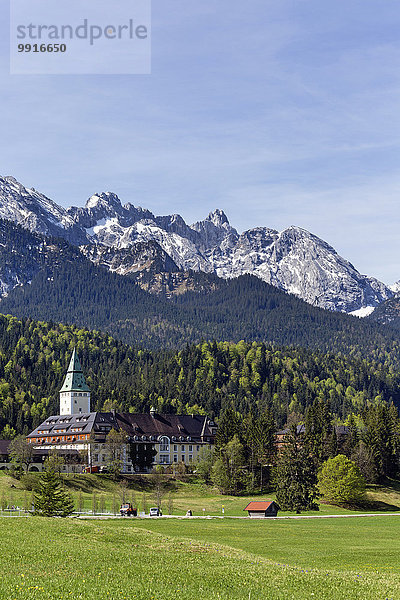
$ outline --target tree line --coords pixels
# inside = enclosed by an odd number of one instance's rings
[[[367,407],[358,415],[350,414],[346,421],[347,426],[337,429],[328,402],[317,398],[306,410],[304,420],[300,423],[293,423],[276,437],[276,422],[269,408],[257,417],[250,413],[244,419],[229,407],[221,417],[214,450],[204,451],[199,460],[198,471],[207,483],[214,483],[223,494],[250,493],[275,488],[281,508],[298,511],[318,509],[316,501],[320,491],[328,500],[334,498],[339,502],[362,499],[365,482],[374,483],[398,476],[400,467],[400,420],[397,408],[392,404],[381,403]],[[340,473],[343,481],[338,483]]]
[[[137,274],[123,276],[95,265],[76,248],[64,240],[39,236],[9,222],[0,220],[0,276],[5,281],[13,279],[24,284],[16,287],[0,300],[0,311],[21,318],[30,317],[40,320],[61,322],[105,331],[128,344],[138,344],[147,348],[181,348],[187,343],[191,344],[214,339],[235,342],[242,340],[308,347],[323,352],[341,353],[361,358],[365,356],[398,365],[400,354],[398,332],[370,321],[315,307],[251,275],[246,275],[230,280],[223,280],[212,274],[179,273],[194,291],[170,297],[153,295],[143,290],[137,283]],[[153,264],[147,276],[152,277],[157,266]],[[162,278],[168,278],[168,273],[161,273]]]
[[[132,412],[147,412],[153,405],[158,413],[205,414],[217,420],[229,407],[243,419],[252,413],[256,418],[268,410],[279,429],[289,422],[304,420],[307,409],[317,400],[327,403],[336,424],[343,424],[350,415],[358,416],[368,407],[389,404],[400,405],[400,374],[393,366],[391,361],[370,360],[272,344],[240,342],[207,342],[187,346],[179,351],[166,350],[152,351],[126,345],[107,334],[67,325],[43,322],[0,315],[0,436],[10,439],[16,434],[27,434],[49,416],[59,412],[59,392],[68,366],[72,351],[76,346],[91,392],[93,410]]]

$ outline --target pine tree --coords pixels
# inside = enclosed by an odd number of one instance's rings
[[[325,461],[331,453],[334,453],[334,447],[335,441],[332,435],[331,415],[330,415],[328,403],[321,399],[317,399],[311,406],[307,408],[305,419],[305,441],[311,454],[316,458],[319,464]]]
[[[215,440],[215,449],[218,455],[221,449],[229,443],[233,439],[235,435],[239,436],[242,431],[242,426],[241,421],[239,417],[232,408],[227,408],[222,415],[218,425],[218,428]]]
[[[238,495],[246,486],[248,478],[248,474],[243,445],[236,434],[230,442],[220,449],[220,455],[215,462],[212,469],[212,481],[218,488],[222,494],[227,494]]]
[[[37,492],[34,497],[34,513],[41,516],[58,516],[65,517],[71,514],[74,510],[74,504],[70,495],[61,489],[61,482],[59,476],[53,471],[50,470],[43,473],[39,481],[39,487]]]
[[[294,424],[285,440],[285,446],[278,460],[276,471],[276,493],[277,501],[281,509],[295,511],[299,514],[303,510],[318,510],[318,506],[315,501],[318,495],[317,486],[317,464],[315,459],[310,453],[308,447],[297,433],[297,428]]]

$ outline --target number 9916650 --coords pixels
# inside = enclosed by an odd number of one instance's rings
[[[29,53],[30,52],[37,53],[41,52],[41,53],[45,52],[49,53],[53,52],[56,53],[60,52],[62,53],[66,52],[67,48],[66,44],[32,44],[26,43],[28,44],[18,44],[18,52],[25,52]]]

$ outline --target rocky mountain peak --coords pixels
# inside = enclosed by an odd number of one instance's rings
[[[97,193],[91,196],[87,201],[85,206],[87,209],[112,207],[118,209],[122,208],[121,201],[117,195],[111,192],[104,192],[100,193]]]
[[[120,198],[113,192],[97,193],[91,196],[84,207],[64,209],[36,190],[24,188],[14,177],[0,177],[0,217],[19,224],[33,232],[48,236],[62,237],[76,245],[90,244],[111,248],[112,251],[90,251],[90,260],[97,260],[122,274],[145,264],[167,265],[169,256],[172,262],[168,268],[210,272],[227,279],[250,274],[322,308],[351,312],[375,306],[394,295],[393,291],[377,280],[360,274],[351,263],[343,258],[327,243],[315,235],[297,226],[291,226],[281,232],[265,227],[256,227],[239,235],[230,224],[223,210],[215,209],[203,220],[189,226],[180,215],[155,216],[150,211],[128,204],[122,205]],[[130,251],[140,243],[141,251]],[[153,255],[163,257],[154,262]],[[400,290],[400,286],[395,286],[396,293]],[[154,242],[158,250],[154,251]]]
[[[0,217],[18,224],[32,232],[48,236],[63,237],[73,243],[84,243],[86,236],[75,224],[72,218],[64,208],[58,205],[49,198],[33,189],[26,188],[12,176],[0,177]]]
[[[400,280],[399,280],[390,286],[390,288],[394,293],[398,294],[400,291]]]
[[[215,209],[214,211],[210,212],[207,218],[206,219],[207,221],[211,221],[216,227],[222,227],[225,225],[229,225],[229,221],[226,215],[222,209]]]

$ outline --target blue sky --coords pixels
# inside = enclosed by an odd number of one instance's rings
[[[400,124],[400,13],[398,0],[246,0],[152,0],[152,75],[27,76],[8,75],[8,1],[0,0],[0,76],[1,174],[14,176],[25,185],[37,188],[63,206],[81,205],[95,192],[114,191],[126,202],[143,206],[158,214],[180,213],[189,223],[203,218],[216,207],[224,209],[233,225],[240,231],[260,225],[281,229],[293,224],[304,227],[329,242],[361,271],[389,283],[400,278],[399,144]]]

